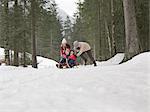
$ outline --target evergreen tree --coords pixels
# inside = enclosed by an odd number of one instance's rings
[[[73,26],[73,31],[72,35],[74,39],[72,40],[79,40],[86,41],[90,43],[93,49],[93,51],[97,60],[105,60],[111,57],[117,53],[118,52],[123,52],[128,51],[126,52],[129,56],[129,48],[131,51],[131,46],[134,44],[126,44],[126,40],[127,39],[128,42],[132,38],[126,38],[125,34],[125,29],[124,12],[123,1],[121,0],[92,0],[94,1],[88,0],[84,0],[84,2],[79,1],[77,5],[78,5],[78,12],[75,13],[76,22]],[[135,7],[135,11],[130,12],[135,16],[132,17],[136,20],[132,22],[136,24],[135,26],[132,24],[130,25],[132,30],[131,32],[136,35],[137,35],[136,40],[134,35],[132,39],[134,42],[135,47],[132,48],[136,49],[136,53],[131,53],[129,57],[129,58],[133,56],[141,51],[145,51],[149,50],[148,43],[148,32],[149,29],[147,23],[149,23],[148,10],[148,0],[141,1],[139,0],[132,0],[133,4],[135,4],[135,5],[131,7]],[[140,46],[139,51],[137,47],[137,46]],[[133,30],[137,28],[137,31]],[[131,36],[133,34],[127,34]],[[125,18],[127,17],[125,13]],[[127,23],[126,26],[128,26]],[[127,32],[127,27],[126,30]]]
[[[69,42],[70,44],[71,42],[71,38],[72,28],[72,24],[70,19],[69,16],[67,16],[66,21],[64,23],[64,38],[66,38]]]

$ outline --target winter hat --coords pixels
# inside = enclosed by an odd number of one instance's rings
[[[74,43],[73,44],[75,49],[79,47],[79,42],[78,41],[74,41]]]
[[[63,38],[62,43],[63,44],[67,44],[67,42],[65,38]]]

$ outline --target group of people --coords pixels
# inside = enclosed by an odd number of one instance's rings
[[[59,62],[60,63],[56,65],[58,66],[56,67],[61,68],[67,67],[65,68],[71,68],[77,65],[76,61],[79,56],[84,60],[84,65],[86,65],[88,60],[87,56],[89,57],[92,62],[93,62],[94,66],[97,66],[95,59],[93,58],[91,48],[89,44],[85,42],[82,42],[74,41],[73,45],[73,49],[72,50],[70,46],[67,42],[65,38],[63,38],[60,49],[60,54],[61,58]]]

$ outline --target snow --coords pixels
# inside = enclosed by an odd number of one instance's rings
[[[124,53],[119,53],[117,54],[113,57],[106,61],[100,62],[97,61],[98,66],[99,65],[108,66],[112,65],[116,65],[120,64],[123,60],[125,55]]]
[[[64,25],[64,23],[67,19],[67,15],[68,16],[72,24],[73,22],[74,24],[75,19],[67,14],[63,9],[59,8],[57,8],[58,15],[59,17],[63,22],[62,24]]]
[[[53,67],[45,68],[34,69],[29,67],[28,68],[18,67],[0,66],[0,112],[149,112],[150,106],[150,76],[149,78],[150,72],[149,66],[150,60],[150,52],[146,52],[135,57],[129,61],[125,63],[119,65],[113,61],[109,61],[113,59],[119,62],[123,57],[121,54],[105,62],[111,64],[111,66],[104,66],[101,64],[96,67],[90,65],[71,69],[58,69]],[[39,57],[42,62],[45,63],[43,58]],[[110,63],[113,62],[113,64]]]
[[[39,69],[40,68],[51,68],[55,67],[56,69],[56,66],[57,62],[51,59],[46,58],[39,56],[37,56],[37,61]],[[1,60],[5,60],[5,56],[4,49],[2,48],[0,48],[0,63],[1,61]],[[28,53],[27,52],[27,56],[30,58],[32,58],[32,55]],[[21,54],[20,53],[20,55],[21,55]],[[3,65],[4,65],[4,64],[3,63]]]
[[[57,62],[51,59],[46,58],[38,56],[37,57],[37,63],[39,63],[38,66],[40,68],[52,68],[52,67],[56,68],[56,66]]]
[[[3,48],[0,48],[0,60],[4,59],[4,53],[5,55],[4,50]]]

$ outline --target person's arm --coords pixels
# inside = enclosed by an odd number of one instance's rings
[[[83,47],[80,47],[79,52],[78,50],[77,57],[79,57],[83,52]]]
[[[62,58],[63,54],[63,48],[61,46],[60,51],[60,55]]]
[[[79,51],[79,54],[78,52],[77,57],[78,57],[84,52]]]
[[[70,49],[66,49],[65,53],[67,57],[68,58],[70,54]]]

